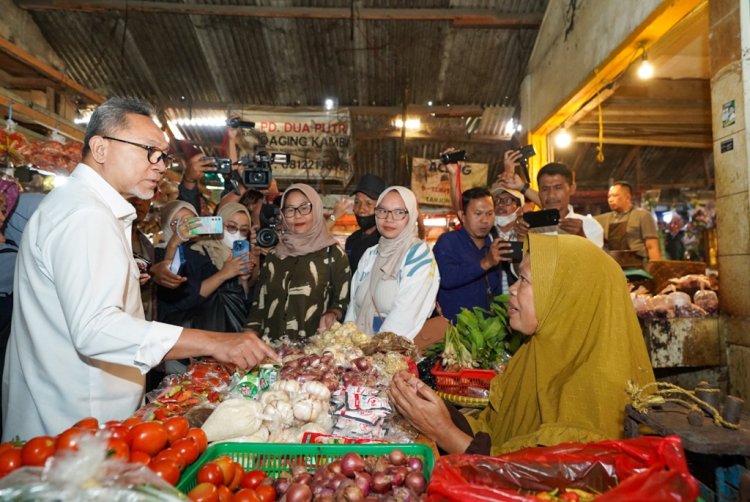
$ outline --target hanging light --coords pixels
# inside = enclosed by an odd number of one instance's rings
[[[642,44],[642,51],[641,62],[638,68],[637,73],[640,78],[645,80],[649,79],[653,76],[654,72],[653,66],[649,63],[647,53],[645,49]]]
[[[570,146],[572,142],[572,137],[565,127],[561,127],[555,135],[554,140],[555,145],[559,148],[566,148]]]

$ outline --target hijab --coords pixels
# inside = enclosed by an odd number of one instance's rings
[[[218,270],[221,270],[226,260],[232,251],[224,245],[221,238],[213,238],[213,237],[198,242],[190,248],[204,255],[208,255],[211,261]],[[248,221],[252,221],[248,210],[244,205],[237,203],[227,203],[218,211],[217,216],[220,216],[225,223],[234,213],[242,212],[248,217]]]
[[[476,418],[468,418],[474,431],[489,433],[492,444],[492,455],[536,445],[552,445],[567,441],[583,442],[619,438],[623,433],[624,409],[629,400],[625,390],[629,379],[642,386],[655,380],[642,334],[628,291],[624,274],[615,261],[587,239],[578,236],[529,234],[528,240],[531,263],[531,280],[538,323],[537,331],[514,355],[503,374],[492,380],[488,407]]]
[[[176,214],[182,209],[188,209],[194,216],[198,216],[193,205],[187,202],[179,200],[174,200],[161,207],[160,214],[160,223],[162,231],[162,243],[165,247],[174,234],[171,223],[174,219]]]
[[[306,184],[293,184],[287,188],[282,197],[281,204],[282,212],[284,207],[286,198],[293,190],[300,191],[309,201],[312,205],[313,224],[310,230],[303,234],[298,234],[287,232],[280,236],[279,241],[274,251],[281,260],[287,257],[296,257],[309,254],[338,243],[329,232],[324,220],[322,200],[316,191],[310,186]]]
[[[375,291],[380,282],[384,280],[395,280],[407,253],[416,244],[421,242],[418,236],[418,208],[415,195],[410,189],[400,186],[392,186],[383,191],[377,200],[376,208],[390,191],[396,191],[401,197],[408,212],[407,224],[395,238],[387,238],[381,234],[377,249],[377,255],[370,273],[363,283],[362,287],[367,288],[369,292],[364,300],[361,310],[357,317],[357,325],[364,332],[372,335],[372,319],[376,316],[380,316],[377,307],[374,303]]]

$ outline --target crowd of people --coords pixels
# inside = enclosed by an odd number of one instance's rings
[[[233,177],[213,213],[200,193],[200,178],[214,168],[197,148],[183,144],[171,149],[147,104],[134,99],[114,98],[96,108],[85,132],[83,158],[66,184],[47,195],[15,235],[7,224],[6,239],[18,247],[12,309],[2,384],[3,439],[51,434],[87,415],[103,420],[126,418],[141,404],[148,371],[180,372],[187,358],[205,356],[248,369],[265,360],[280,360],[270,346],[279,340],[300,341],[337,322],[352,321],[368,336],[387,331],[414,340],[428,318],[441,314],[454,322],[461,308],[488,307],[499,293],[508,293],[510,326],[529,337],[502,376],[493,380],[489,407],[477,417],[465,417],[449,407],[413,375],[398,374],[388,391],[395,406],[412,424],[446,451],[498,452],[530,445],[617,437],[622,428],[626,381],[646,383],[654,379],[620,267],[600,248],[631,243],[632,207],[610,201],[616,225],[575,213],[569,199],[575,191],[574,174],[563,164],[549,163],[538,172],[536,191],[520,176],[518,151],[505,154],[504,170],[491,185],[453,193],[461,228],[442,234],[432,248],[420,237],[418,200],[408,187],[392,186],[373,174],[361,175],[349,199],[344,197],[327,217],[316,189],[301,182],[290,186],[271,203],[267,193],[243,186]],[[154,245],[137,229],[137,209],[152,197],[172,161],[170,151],[178,151],[185,168],[176,198],[160,208],[162,240]],[[560,212],[555,228],[531,228],[522,216],[533,204]],[[359,227],[341,248],[330,229],[347,210],[353,212]],[[221,217],[221,229],[211,235],[199,231],[206,215]],[[276,243],[258,245],[271,220]],[[647,230],[641,256],[654,259]],[[235,130],[228,135],[230,158],[236,159]],[[523,246],[522,260],[514,251],[514,243]],[[617,201],[627,198],[618,192],[610,198]]]

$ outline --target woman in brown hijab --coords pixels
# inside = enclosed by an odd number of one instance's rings
[[[262,267],[247,327],[259,335],[273,340],[286,336],[291,340],[300,340],[313,335],[319,329],[326,329],[335,322],[342,320],[349,301],[349,286],[350,270],[346,255],[328,231],[324,221],[322,201],[316,191],[307,184],[293,184],[285,191],[280,204],[285,230],[280,237],[278,245],[268,255]]]

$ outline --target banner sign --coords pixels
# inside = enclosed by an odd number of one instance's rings
[[[442,206],[451,206],[450,199],[450,176],[445,165],[436,159],[413,158],[412,167],[411,189],[415,193],[418,203],[422,204]],[[470,188],[487,185],[488,163],[461,162],[461,189],[466,190]]]
[[[274,177],[280,179],[303,181],[310,180],[335,180],[347,185],[353,174],[351,159],[353,148],[350,114],[347,108],[327,112],[319,109],[288,112],[279,112],[259,110],[243,111],[242,120],[254,122],[255,128],[243,128],[238,142],[241,150],[240,155],[251,155],[260,151],[290,154],[290,161],[287,165],[273,164],[272,171]]]

